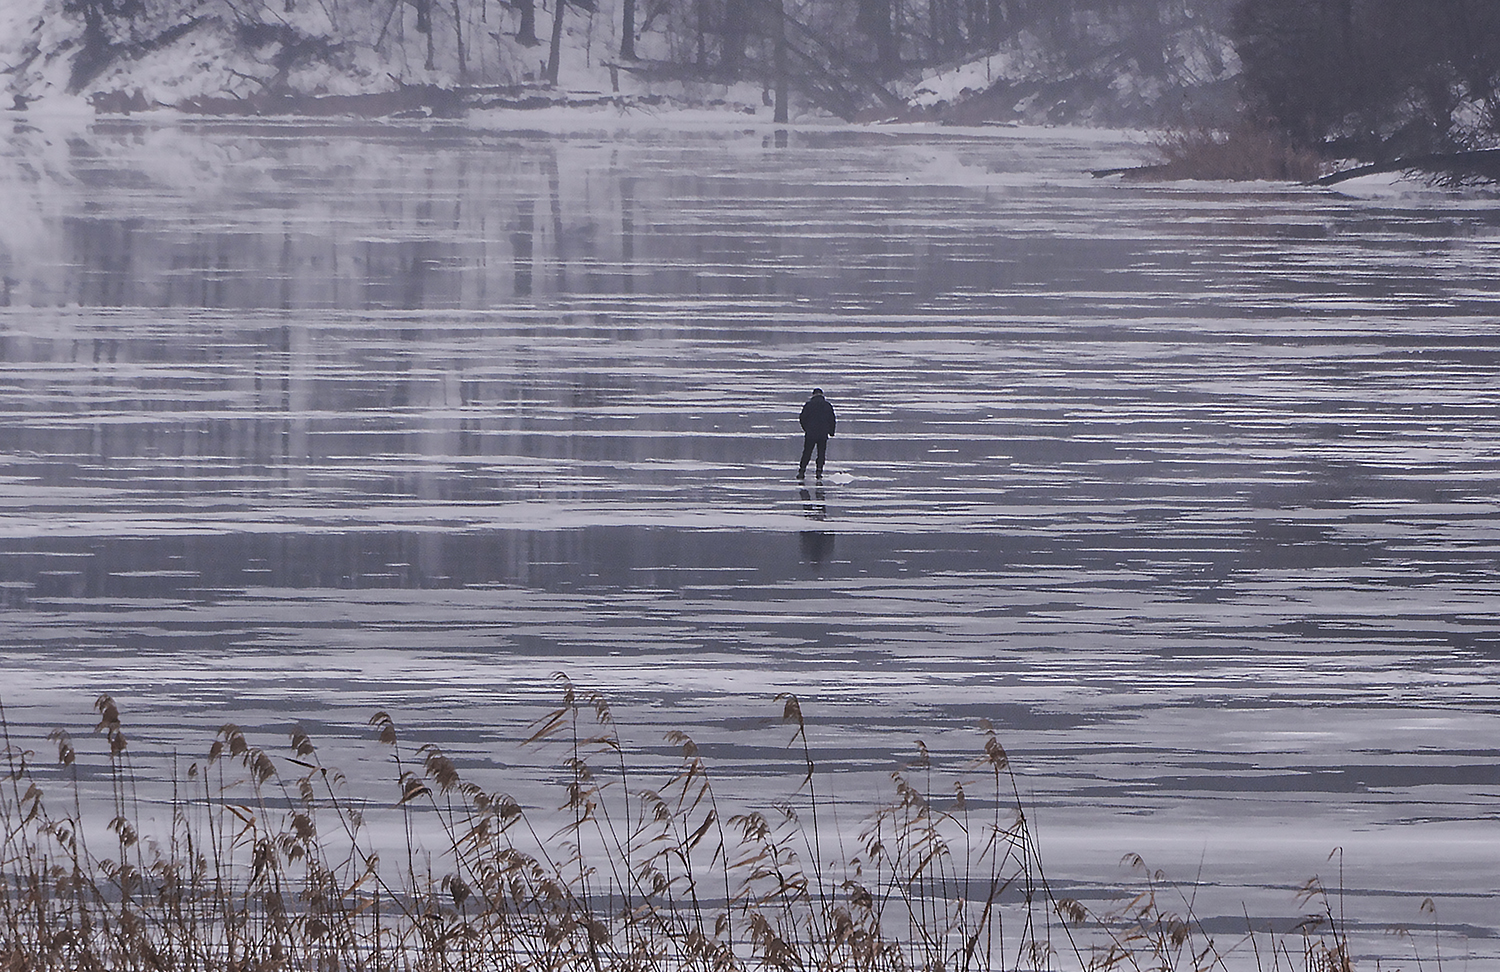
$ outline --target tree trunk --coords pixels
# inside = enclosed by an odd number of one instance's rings
[[[554,0],[555,7],[551,35],[548,61],[546,66],[545,79],[549,85],[555,87],[558,82],[562,36],[563,32],[563,22],[566,6],[566,0]]]
[[[986,23],[987,4],[982,0],[968,0],[965,6],[965,28],[966,50],[976,49],[989,32]]]
[[[468,84],[467,67],[462,26],[462,18],[459,0],[452,0],[458,67],[458,79],[460,84]]]
[[[435,68],[435,56],[432,17],[433,0],[413,0],[417,13],[415,29],[426,37],[426,56],[424,65],[425,69],[430,71]]]
[[[516,0],[520,13],[520,24],[516,36],[517,42],[528,47],[536,46],[539,42],[535,28],[535,0]]]
[[[941,60],[948,46],[946,5],[945,0],[928,0],[929,39],[930,45],[929,57],[934,63]]]
[[[1005,29],[1008,20],[1006,7],[1002,0],[988,0],[987,23],[989,31],[988,39],[988,46],[997,47],[1005,33]]]
[[[726,73],[732,76],[737,75],[743,62],[746,41],[748,33],[748,0],[725,0],[721,37],[719,63]]]
[[[775,88],[774,123],[784,123],[788,122],[788,77],[786,31],[785,0],[775,0],[774,15],[775,20],[774,33],[774,52],[773,59],[775,76],[774,80]]]
[[[113,58],[112,47],[106,23],[106,11],[98,0],[84,0],[76,5],[65,4],[64,9],[70,12],[81,12],[84,20],[82,48],[74,59],[68,87],[70,93],[79,93],[87,83],[99,75]]]
[[[635,42],[635,0],[622,0],[622,32],[619,57],[623,60],[627,59],[632,60],[636,59]]]
[[[706,67],[708,62],[706,37],[707,37],[709,18],[709,7],[708,0],[695,0],[695,26],[697,57],[697,63],[699,67]]]
[[[883,78],[889,77],[899,69],[899,51],[892,25],[891,0],[859,0],[856,15],[857,25],[875,45],[877,54],[876,74]]]

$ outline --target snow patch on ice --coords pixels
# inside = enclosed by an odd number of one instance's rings
[[[1450,208],[1456,203],[1470,202],[1490,207],[1500,195],[1494,187],[1486,185],[1445,187],[1433,185],[1426,176],[1398,172],[1384,172],[1360,176],[1339,182],[1330,187],[1331,192],[1349,198],[1417,208]]]

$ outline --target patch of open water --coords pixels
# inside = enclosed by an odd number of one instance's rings
[[[605,692],[647,761],[669,727],[694,735],[729,788],[750,799],[794,789],[801,775],[770,697],[786,690],[802,697],[819,763],[844,794],[874,796],[919,739],[951,766],[975,752],[979,719],[994,722],[1034,803],[1052,878],[1080,895],[1130,879],[1115,863],[1132,851],[1185,882],[1201,874],[1200,914],[1295,917],[1292,891],[1338,848],[1363,956],[1410,962],[1410,945],[1383,932],[1430,921],[1417,904],[1431,894],[1459,955],[1496,959],[1500,503],[1500,213],[1455,196],[1360,201],[1312,189],[1217,184],[1145,186],[1089,179],[1086,169],[1131,162],[1138,151],[1125,137],[1052,131],[622,131],[555,133],[426,125],[100,121],[66,132],[18,121],[0,156],[9,210],[0,234],[0,498],[0,649],[11,732],[37,740],[53,726],[86,727],[97,692],[117,697],[138,751],[201,753],[226,721],[274,746],[300,722],[332,762],[385,774],[365,721],[375,709],[544,806],[547,756],[517,748],[528,723],[556,701],[553,671]],[[824,485],[795,483],[796,411],[812,385],[825,387],[841,415]]]

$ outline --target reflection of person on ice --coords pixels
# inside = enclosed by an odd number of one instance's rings
[[[812,454],[816,448],[816,478],[822,479],[828,439],[835,434],[836,418],[833,406],[824,398],[821,388],[814,388],[811,397],[801,409],[799,421],[804,433],[804,443],[798,470],[798,479],[805,478],[807,465]]]

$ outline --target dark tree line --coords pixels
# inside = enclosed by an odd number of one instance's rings
[[[73,65],[73,84],[75,88],[98,72],[107,64],[113,48],[120,42],[119,31],[121,23],[126,25],[146,12],[145,0],[63,0],[63,11],[82,20],[83,30],[79,51]]]
[[[891,107],[882,86],[925,68],[949,66],[1002,50],[1010,51],[1010,63],[1028,72],[1051,72],[1061,90],[1071,78],[1077,91],[1089,86],[1084,79],[1105,76],[1092,93],[1107,94],[1111,70],[1168,73],[1175,37],[1198,24],[1221,38],[1227,29],[1230,0],[637,0],[646,12],[641,22],[646,30],[665,28],[679,37],[671,63],[713,79],[756,79],[779,74],[772,61],[782,32],[794,87],[829,109],[846,115],[862,98],[867,107]],[[1019,90],[1006,106],[1027,95]]]
[[[75,91],[121,56],[156,47],[200,21],[231,23],[250,49],[263,50],[271,30],[281,51],[265,84],[275,84],[297,58],[322,58],[365,45],[380,49],[404,35],[426,67],[463,84],[486,79],[472,68],[477,59],[494,66],[513,56],[488,45],[524,49],[547,45],[540,78],[556,84],[565,25],[590,25],[594,56],[641,70],[719,81],[785,79],[808,96],[844,114],[869,105],[889,106],[888,82],[924,67],[950,65],[1001,49],[1026,55],[1029,70],[1065,79],[1091,77],[1097,89],[1122,75],[1164,70],[1181,30],[1199,25],[1215,36],[1232,38],[1242,66],[1241,90],[1253,116],[1308,148],[1377,160],[1399,155],[1489,147],[1500,129],[1500,0],[436,0],[62,0],[63,8],[81,28],[72,78]],[[300,14],[326,11],[324,20]]]
[[[1172,19],[1184,6],[1205,10],[1211,18],[1220,19],[1226,0],[999,0],[786,0],[784,9],[850,63],[856,63],[883,78],[893,78],[912,68],[944,63],[994,51],[1026,32],[1040,49],[1058,52],[1088,48],[1100,22],[1158,24]],[[743,65],[747,42],[768,31],[774,19],[775,0],[695,0],[699,13],[698,29],[709,35],[703,53],[732,71]]]
[[[1074,69],[1069,51],[1095,56],[1121,37],[1189,19],[1201,10],[1222,26],[1229,0],[63,0],[64,7],[84,29],[73,87],[78,91],[107,63],[156,44],[184,22],[212,22],[238,30],[243,46],[267,60],[266,38],[274,35],[290,61],[370,47],[383,51],[400,44],[426,71],[449,75],[459,85],[494,79],[476,64],[498,65],[507,56],[525,77],[539,60],[498,51],[544,47],[540,79],[556,84],[565,30],[587,25],[593,58],[713,81],[770,80],[791,73],[792,86],[839,111],[889,102],[882,85],[924,67],[953,64],[1007,47],[1036,53],[1062,76]],[[266,83],[286,76],[281,65]]]
[[[1382,161],[1395,157],[1487,147],[1493,143],[1500,121],[1500,1],[1483,0],[1240,0],[1232,15],[1232,34],[1243,65],[1243,87],[1252,109],[1300,143],[1342,155]]]

